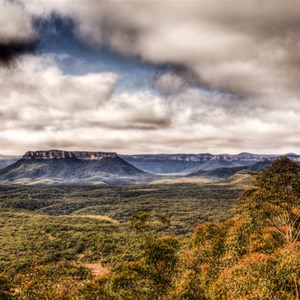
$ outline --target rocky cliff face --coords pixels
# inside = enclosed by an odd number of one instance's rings
[[[104,158],[117,158],[118,156],[116,153],[112,152],[98,152],[76,151],[70,151],[55,150],[51,150],[47,151],[29,151],[24,154],[23,159],[28,160],[43,159],[41,160],[60,159],[69,159],[90,160],[101,160]]]
[[[197,162],[208,161],[212,159],[213,155],[211,154],[152,154],[154,155],[148,154],[144,154],[146,155],[140,154],[136,154],[138,155],[122,155],[123,158],[126,158],[135,160],[139,160],[141,159],[151,161],[163,161],[167,160],[174,161],[193,162]]]
[[[296,154],[274,155],[264,155],[248,153],[244,152],[239,154],[220,154],[214,155],[209,153],[191,154],[165,154],[147,155],[149,154],[143,155],[144,154],[138,155],[123,155],[122,157],[126,159],[136,160],[159,161],[163,161],[167,160],[172,161],[197,162],[218,161],[223,160],[221,161],[225,161],[254,162],[252,163],[263,161],[271,161],[281,156],[285,156],[291,159],[296,161],[300,161],[300,156]]]

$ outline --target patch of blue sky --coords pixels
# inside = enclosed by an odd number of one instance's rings
[[[78,40],[74,35],[73,31],[74,27],[72,20],[63,18],[53,14],[49,18],[36,20],[35,25],[39,33],[40,39],[39,46],[37,50],[38,55],[49,54],[54,56],[60,68],[65,74],[76,75],[83,75],[88,73],[109,72],[119,74],[120,76],[115,92],[119,93],[130,90],[144,91],[152,88],[152,84],[151,80],[157,73],[161,71],[161,67],[156,66],[151,64],[142,62],[137,58],[124,56],[112,51],[104,45],[96,49],[85,45]]]
[[[44,55],[53,55],[60,68],[66,74],[75,75],[83,75],[89,73],[111,72],[119,75],[119,79],[114,92],[117,94],[130,91],[139,92],[148,92],[156,95],[158,92],[153,87],[154,80],[161,72],[172,71],[172,66],[161,66],[144,62],[136,57],[131,57],[122,55],[113,51],[108,47],[104,45],[99,46],[98,48],[85,45],[74,36],[74,24],[72,20],[67,18],[63,18],[56,14],[52,14],[46,19],[36,19],[35,26],[39,33],[40,39],[39,46],[37,50],[37,54]],[[193,87],[194,91],[206,96],[230,97],[234,95],[203,87]]]

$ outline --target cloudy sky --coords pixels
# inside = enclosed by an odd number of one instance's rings
[[[300,152],[300,5],[298,1],[212,0],[177,1],[169,0],[136,1],[56,0],[0,0],[0,154],[20,154],[28,150],[57,149],[103,151],[115,151],[119,153],[235,153],[246,151],[261,153],[275,153]]]

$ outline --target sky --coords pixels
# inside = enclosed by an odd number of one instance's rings
[[[298,1],[264,0],[196,0],[192,1],[166,0],[139,1],[105,0],[0,0],[0,154],[21,154],[29,150],[45,150],[52,149],[98,151],[111,151],[124,154],[149,153],[237,153],[245,151],[259,153],[300,153],[300,5]]]

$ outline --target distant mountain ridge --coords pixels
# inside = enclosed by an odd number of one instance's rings
[[[21,158],[21,156],[13,155],[1,155],[0,153],[0,170],[14,163]]]
[[[193,170],[211,170],[216,168],[246,166],[262,161],[272,161],[281,156],[285,156],[295,161],[300,161],[300,156],[294,153],[290,153],[282,155],[264,154],[255,154],[244,152],[237,154],[218,154],[216,155],[208,153],[192,154],[158,154],[150,155],[152,154],[124,155],[120,156],[129,163],[144,171],[152,173],[160,173],[165,174],[185,172],[189,173]]]
[[[113,152],[98,152],[78,151],[74,151],[54,150],[50,150],[46,151],[29,151],[24,154],[23,159],[29,160],[40,159],[64,159],[71,158],[69,159],[90,160],[100,160],[106,158],[118,158],[118,157],[117,153]]]

